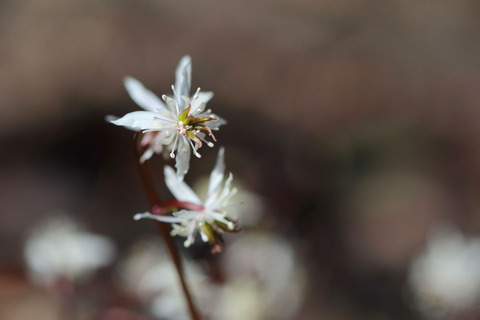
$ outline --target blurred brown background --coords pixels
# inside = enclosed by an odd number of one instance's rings
[[[0,261],[5,284],[0,286],[0,304],[25,294],[16,282],[22,283],[22,244],[31,226],[56,212],[69,212],[93,231],[110,236],[122,249],[153,226],[132,222],[132,214],[149,209],[134,164],[132,133],[104,122],[107,114],[119,116],[138,109],[121,84],[125,75],[136,77],[158,95],[170,91],[176,64],[184,53],[193,56],[193,86],[216,93],[209,106],[229,122],[216,136],[227,149],[227,166],[245,186],[263,197],[267,204],[262,224],[294,243],[310,276],[309,293],[299,319],[414,319],[423,317],[410,305],[406,285],[407,270],[413,258],[424,246],[429,229],[446,220],[471,236],[480,235],[480,142],[480,58],[480,5],[476,0],[400,1],[263,0],[249,1],[213,0],[19,1],[7,0],[0,3],[0,218]],[[188,181],[209,172],[217,152],[204,149],[202,160],[194,159]],[[479,313],[470,310],[464,319],[480,319]],[[163,166],[158,156],[151,165]]]

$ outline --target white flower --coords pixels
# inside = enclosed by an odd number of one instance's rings
[[[438,230],[429,238],[427,248],[412,264],[409,278],[411,287],[418,307],[427,315],[433,318],[443,318],[446,314],[464,311],[476,306],[480,300],[480,238],[468,238],[454,228],[450,227]]]
[[[197,232],[200,232],[201,238],[204,242],[209,242],[212,246],[212,253],[221,250],[222,237],[223,231],[234,232],[239,231],[237,224],[231,219],[227,215],[228,208],[230,207],[229,200],[236,193],[237,189],[231,187],[233,177],[231,172],[225,182],[223,182],[225,166],[224,161],[224,149],[220,148],[216,164],[210,176],[209,184],[206,199],[202,202],[192,189],[183,181],[178,178],[171,167],[165,166],[165,177],[166,185],[178,201],[188,204],[189,209],[184,209],[173,213],[173,216],[155,215],[148,213],[136,214],[133,219],[138,220],[144,218],[148,218],[173,224],[172,235],[179,235],[187,238],[184,244],[187,247],[194,243]]]
[[[163,95],[161,100],[153,93],[144,87],[138,80],[128,77],[123,81],[130,96],[144,111],[137,111],[129,113],[118,119],[109,121],[114,124],[145,133],[142,144],[146,149],[140,160],[142,162],[148,159],[155,153],[169,152],[172,158],[176,158],[177,175],[182,178],[188,172],[191,153],[190,146],[196,156],[201,157],[197,150],[204,142],[211,147],[214,143],[204,140],[207,134],[216,142],[212,130],[217,130],[225,121],[214,114],[209,110],[205,110],[206,104],[213,96],[213,92],[202,92],[199,87],[194,95],[190,97],[191,73],[191,60],[190,56],[184,56],[177,65],[175,86],[172,86],[173,98]]]
[[[27,239],[24,249],[24,256],[29,270],[29,274],[35,282],[45,285],[51,284],[60,279],[67,279],[73,281],[79,281],[84,280],[90,276],[97,268],[107,265],[112,261],[115,253],[115,248],[111,240],[105,237],[92,234],[81,229],[78,225],[68,218],[62,217],[50,220],[35,228]]]
[[[241,237],[235,238],[222,255],[220,262],[226,280],[219,293],[216,302],[217,306],[213,310],[213,315],[212,319],[217,320],[227,319],[231,320],[244,319],[254,320],[267,319],[294,319],[300,310],[305,297],[307,281],[307,275],[300,259],[296,254],[295,249],[286,239],[270,233],[257,231],[245,234]]]

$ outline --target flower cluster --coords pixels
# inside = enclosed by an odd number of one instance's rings
[[[202,240],[209,243],[212,247],[212,253],[221,251],[224,232],[236,232],[240,230],[236,222],[228,216],[229,201],[237,190],[231,186],[233,178],[231,173],[224,182],[224,148],[220,149],[216,164],[211,174],[207,194],[205,201],[201,201],[194,191],[184,181],[184,176],[188,172],[191,153],[200,158],[198,150],[205,144],[210,147],[214,145],[212,141],[216,141],[213,132],[227,122],[205,107],[213,96],[213,92],[202,92],[199,87],[192,96],[190,95],[191,79],[191,60],[189,56],[184,56],[180,61],[176,70],[175,85],[172,86],[173,96],[162,95],[162,100],[147,89],[138,81],[128,76],[123,82],[130,96],[144,111],[131,112],[120,118],[109,120],[113,124],[125,127],[143,134],[139,144],[143,151],[139,159],[141,163],[149,159],[156,153],[169,154],[171,158],[176,158],[176,171],[169,166],[165,167],[165,183],[175,198],[174,205],[163,203],[155,204],[164,209],[159,212],[147,212],[135,215],[134,220],[146,218],[173,224],[172,234],[186,237],[184,244],[187,247],[194,243],[196,235],[200,234]],[[165,215],[165,211],[173,211],[173,216]]]

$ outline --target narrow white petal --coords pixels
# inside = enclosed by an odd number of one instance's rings
[[[206,206],[209,207],[213,201],[217,198],[224,176],[225,167],[224,156],[225,151],[223,147],[219,149],[219,150],[215,166],[211,173],[210,177],[209,182],[206,201]]]
[[[222,206],[229,206],[233,204],[228,204],[229,200],[235,195],[237,194],[238,190],[238,189],[234,187],[229,190],[228,194],[221,199],[222,201]]]
[[[131,77],[126,77],[124,80],[124,84],[127,91],[130,96],[134,102],[147,111],[160,112],[168,111],[167,106],[153,93],[149,90],[145,88],[141,82]]]
[[[178,118],[179,114],[179,112],[175,99],[172,98],[166,95],[163,95],[162,98],[165,102],[167,105],[167,106],[175,120]]]
[[[105,121],[115,124],[117,123],[115,122],[121,118],[116,116],[110,115],[109,115],[105,117]],[[138,131],[141,129],[135,128],[133,128],[129,126],[120,124],[116,124],[122,126],[130,130],[134,131]]]
[[[233,180],[233,175],[230,173],[221,192],[220,196],[216,199],[215,204],[218,206],[223,206],[225,201],[230,198],[234,193],[235,195],[236,190],[231,190],[231,184]],[[207,207],[211,208],[210,206]]]
[[[186,210],[184,209],[173,213],[173,216],[180,218],[184,220],[191,220],[197,218],[199,214],[200,213],[196,211]]]
[[[138,220],[146,218],[168,223],[180,223],[184,220],[182,218],[172,217],[173,216],[155,215],[151,214],[147,212],[143,213],[139,213],[134,215],[133,219],[138,221]]]
[[[107,115],[106,117],[105,115],[105,119],[107,122],[111,122],[117,120],[119,117],[112,115]]]
[[[184,242],[184,246],[187,247],[194,243],[195,238],[197,231],[198,231],[197,226],[195,221],[192,221],[187,227],[187,231],[188,233],[186,241]]]
[[[175,166],[177,170],[177,177],[181,180],[183,180],[185,176],[189,169],[189,165],[191,156],[191,151],[189,145],[184,141],[188,138],[180,137],[179,141],[179,145],[177,151],[176,158],[176,162]]]
[[[179,179],[177,175],[173,169],[169,166],[165,166],[164,171],[165,178],[165,182],[168,188],[173,195],[177,200],[182,201],[190,202],[196,204],[202,204],[199,198],[185,182]]]
[[[176,78],[175,83],[175,88],[176,92],[179,97],[184,96],[189,96],[190,87],[191,83],[191,60],[190,56],[186,56],[182,57],[177,66],[175,74]],[[177,101],[180,106],[184,102]]]
[[[155,152],[153,148],[154,147],[150,147],[146,149],[140,158],[140,162],[143,163],[147,160],[148,160],[152,157]]]
[[[227,124],[227,121],[223,118],[215,114],[211,114],[209,115],[205,115],[218,119],[215,121],[210,121],[205,124],[212,130],[218,130],[219,127],[223,125]],[[203,116],[202,114],[201,116]]]
[[[185,226],[176,224],[172,224],[173,228],[170,233],[173,236],[178,235],[182,236],[186,236],[188,234],[187,229]]]
[[[205,107],[205,106],[213,96],[213,92],[198,92],[197,96],[196,98],[191,100],[191,109],[190,114],[194,114],[197,112],[202,112]]]
[[[157,133],[153,139],[150,144],[155,153],[161,153],[163,150],[163,146],[168,146],[171,142],[173,137],[170,129],[166,129]]]
[[[172,126],[170,122],[165,120],[160,114],[154,112],[144,111],[136,111],[127,114],[120,118],[109,122],[119,126],[124,126],[136,131],[143,130],[160,130],[168,128]]]

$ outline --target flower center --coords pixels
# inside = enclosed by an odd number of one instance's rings
[[[176,128],[182,136],[187,136],[189,131],[192,132],[197,131],[199,130],[192,130],[193,127],[190,125],[186,125],[182,122],[184,121],[178,121]]]
[[[216,141],[215,137],[212,132],[210,128],[205,124],[211,121],[216,121],[216,118],[206,116],[202,117],[196,117],[190,114],[189,113],[191,108],[189,105],[179,116],[177,120],[176,128],[181,135],[186,137],[195,143],[194,151],[202,146],[202,141],[206,143],[210,147],[214,146],[212,142],[207,141],[204,139],[205,135],[211,136],[213,140]]]

